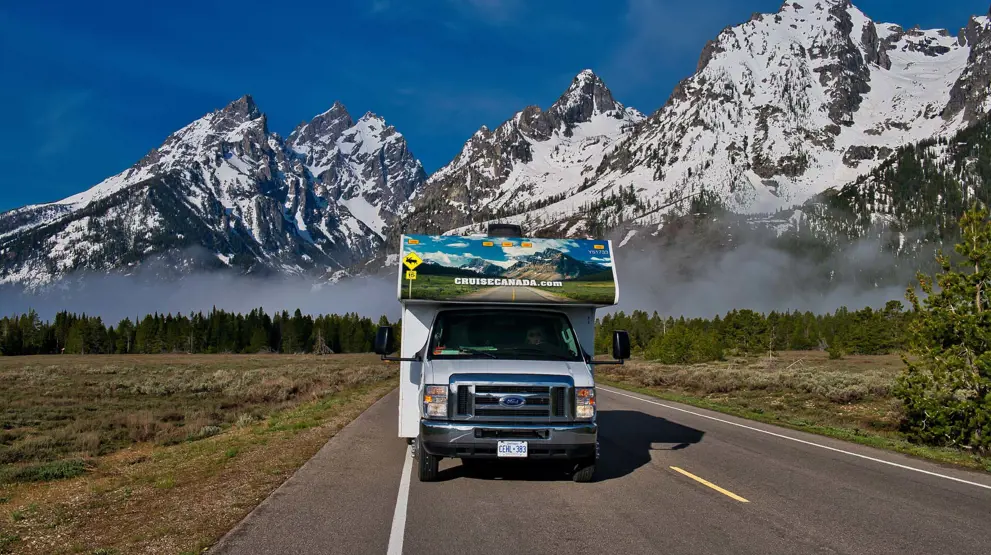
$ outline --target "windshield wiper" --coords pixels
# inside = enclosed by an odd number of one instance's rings
[[[497,359],[497,356],[489,352],[475,349],[467,348],[458,348],[458,352],[461,353],[476,355],[480,355],[488,357],[493,359]]]

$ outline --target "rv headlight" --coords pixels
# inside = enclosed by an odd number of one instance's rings
[[[447,386],[430,385],[425,387],[423,396],[424,414],[429,417],[447,417],[447,412],[448,390]]]
[[[579,388],[575,389],[576,401],[575,405],[576,409],[576,418],[583,419],[592,419],[595,413],[595,390],[593,386],[592,388]]]

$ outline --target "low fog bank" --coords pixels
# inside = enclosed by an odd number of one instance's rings
[[[384,314],[394,321],[401,315],[400,306],[396,299],[396,278],[376,277],[353,278],[334,283],[318,283],[301,278],[258,278],[219,273],[191,274],[178,280],[164,281],[138,276],[110,275],[91,275],[75,277],[41,293],[31,293],[14,286],[0,286],[0,315],[10,315],[34,309],[42,319],[50,320],[61,310],[102,317],[105,322],[114,324],[127,317],[133,318],[152,313],[173,313],[209,312],[213,307],[232,312],[246,313],[260,307],[270,314],[285,310],[291,313],[298,308],[306,315],[355,313],[375,319]]]
[[[905,296],[906,288],[913,285],[918,266],[913,260],[882,252],[877,239],[861,241],[824,260],[815,260],[810,256],[795,255],[764,244],[745,243],[732,249],[716,252],[691,249],[689,245],[667,246],[650,246],[617,250],[617,270],[620,282],[620,303],[614,310],[629,312],[638,309],[663,315],[710,318],[737,309],[750,309],[761,312],[798,310],[816,313],[830,313],[843,306],[855,311],[868,306],[880,309],[889,300],[898,300],[907,306]]]
[[[881,239],[863,240],[829,256],[812,252],[816,247],[780,248],[781,244],[720,224],[700,230],[675,231],[670,237],[649,237],[650,230],[640,229],[634,241],[616,251],[621,304],[602,312],[643,310],[668,316],[711,317],[736,309],[751,309],[762,312],[796,310],[829,313],[844,305],[852,311],[867,306],[880,308],[889,300],[905,301],[905,288],[913,284],[919,258],[901,257],[881,250]],[[394,321],[401,316],[394,270],[383,270],[382,274],[327,283],[296,277],[249,277],[220,272],[200,272],[177,279],[162,279],[164,268],[152,266],[131,276],[103,274],[75,276],[37,295],[13,286],[0,286],[0,316],[35,310],[46,321],[62,310],[101,316],[108,324],[153,313],[208,312],[212,307],[242,314],[260,307],[270,314],[298,309],[309,315],[354,312],[375,319],[384,314]]]

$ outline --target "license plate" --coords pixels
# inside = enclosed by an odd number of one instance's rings
[[[525,441],[499,441],[497,447],[497,457],[527,457],[528,451],[528,443]]]

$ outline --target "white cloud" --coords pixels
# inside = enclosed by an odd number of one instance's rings
[[[455,243],[448,244],[445,246],[449,247],[454,248],[464,248],[469,246],[469,244],[465,242],[457,242]]]
[[[516,263],[516,260],[509,259],[509,260],[487,260],[488,262],[494,265],[505,269],[510,267]]]
[[[462,255],[453,255],[442,252],[427,252],[420,255],[425,261],[434,262],[445,266],[454,267],[459,267],[468,263],[473,257]]]

